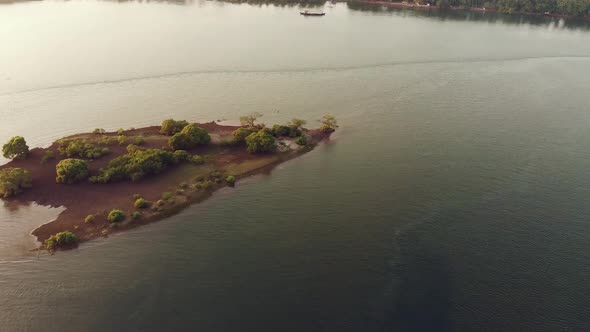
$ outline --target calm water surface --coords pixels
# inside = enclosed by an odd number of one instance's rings
[[[587,102],[590,89],[590,35],[586,27],[564,22],[384,10],[353,10],[344,3],[324,8],[328,14],[321,19],[300,17],[297,7],[234,5],[214,2],[172,3],[75,1],[18,2],[0,6],[0,142],[21,133],[32,146],[45,146],[61,136],[102,126],[110,130],[154,124],[167,117],[235,122],[240,114],[259,111],[267,123],[283,122],[296,115],[313,122],[326,112],[336,115],[342,126],[330,142],[266,175],[249,179],[170,219],[128,233],[86,244],[76,251],[38,258],[27,252],[33,241],[26,236],[34,226],[52,219],[62,210],[35,206],[0,206],[0,323],[1,331],[159,331],[163,330],[242,331],[543,330],[590,330],[590,115]]]

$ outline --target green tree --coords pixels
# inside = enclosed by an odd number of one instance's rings
[[[259,130],[258,132],[250,134],[246,139],[247,149],[248,152],[252,153],[267,152],[271,152],[276,150],[276,142],[274,136],[273,136],[265,130]]]
[[[56,165],[56,171],[57,175],[56,180],[57,183],[72,184],[84,180],[88,178],[89,172],[88,165],[86,161],[79,159],[71,158],[60,160],[60,162]]]
[[[305,125],[307,124],[307,121],[302,119],[294,118],[293,118],[290,123],[290,126],[297,128],[295,129],[300,129]]]
[[[57,248],[67,246],[72,246],[78,243],[79,241],[78,237],[70,231],[64,231],[58,233],[51,236],[45,241],[45,245],[46,249],[51,251]]]
[[[258,131],[258,128],[254,127],[240,127],[232,132],[233,140],[237,143],[241,143],[245,142],[247,136],[248,136],[253,133]]]
[[[263,116],[263,115],[257,112],[254,112],[247,115],[243,116],[240,117],[240,122],[242,125],[243,126],[250,127],[254,127],[257,120]]]
[[[29,149],[24,138],[20,136],[15,136],[8,141],[3,147],[2,151],[5,158],[14,159],[26,159],[29,153]]]
[[[109,214],[107,218],[108,221],[113,223],[122,221],[126,218],[125,213],[121,210],[117,209],[113,209]]]
[[[321,121],[321,123],[320,130],[325,133],[331,133],[335,131],[339,127],[337,123],[337,120],[331,115],[324,115]]]
[[[177,121],[173,119],[167,119],[163,121],[161,126],[160,133],[169,136],[171,136],[175,134],[180,132],[182,129],[188,125],[188,121],[182,120]]]
[[[0,198],[7,198],[16,195],[20,193],[24,190],[32,187],[32,181],[30,173],[26,170],[21,168],[6,168],[0,170]]]
[[[196,124],[190,124],[183,128],[181,132],[174,134],[169,140],[169,146],[175,150],[187,150],[195,147],[198,145],[204,145],[210,143],[211,138],[207,131]]]

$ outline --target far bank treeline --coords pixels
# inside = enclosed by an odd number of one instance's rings
[[[581,17],[590,15],[590,0],[414,0],[413,2],[417,4],[424,5],[428,4],[442,8],[454,7],[477,8],[484,8],[487,10],[510,14],[514,13],[535,14],[547,14],[569,16],[576,16]],[[393,2],[402,2],[400,1],[390,1]]]
[[[55,182],[60,185],[72,185],[83,182],[89,182],[98,186],[121,181],[135,182],[161,173],[171,166],[184,163],[199,165],[204,164],[209,156],[195,154],[188,151],[213,151],[230,149],[231,153],[260,154],[271,154],[289,150],[285,143],[289,142],[304,149],[310,144],[310,132],[305,128],[306,120],[294,119],[285,124],[268,127],[258,121],[262,115],[258,113],[253,113],[240,118],[241,125],[226,135],[227,139],[213,141],[209,132],[202,126],[182,120],[167,119],[162,122],[156,139],[139,135],[126,135],[123,129],[118,130],[116,134],[97,128],[93,133],[76,135],[58,140],[51,148],[40,150],[43,154],[41,158],[37,157],[41,165],[30,168],[54,167],[49,165],[49,160],[55,160],[50,164],[55,165]],[[8,167],[0,169],[0,198],[10,198],[32,188],[32,175],[27,167]],[[30,150],[24,138],[17,135],[2,146],[3,156],[10,159],[25,161],[19,165],[27,165]],[[77,244],[78,239],[75,233],[67,230],[53,235],[45,241],[45,247],[50,250],[60,247],[65,248]],[[328,136],[339,127],[334,116],[326,115],[321,120],[320,132]],[[152,203],[137,195],[134,205],[138,210],[131,215],[132,219],[141,218],[141,210],[150,207]],[[111,223],[117,223],[126,219],[125,212],[114,208],[105,218]],[[110,155],[114,155],[108,162],[100,163],[103,167],[90,167],[94,160],[105,158]],[[234,185],[236,178],[233,174],[224,174],[223,182],[230,186]],[[161,197],[164,199],[153,204],[156,211],[171,197]],[[208,183],[196,184],[196,189],[211,187]],[[88,215],[84,223],[94,222],[95,215]],[[155,146],[154,141],[162,142]],[[119,151],[113,154],[112,149]],[[147,144],[146,140],[150,140],[151,144]]]

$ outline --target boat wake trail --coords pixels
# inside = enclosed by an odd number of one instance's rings
[[[376,68],[384,68],[397,66],[414,65],[453,64],[503,62],[515,61],[546,60],[590,59],[590,55],[549,55],[547,56],[533,56],[494,58],[477,58],[438,60],[431,59],[389,62],[350,66],[319,67],[317,68],[289,68],[250,70],[193,70],[151,75],[133,77],[118,79],[76,83],[50,86],[0,93],[0,97],[49,90],[109,84],[116,84],[136,81],[168,78],[197,75],[242,74],[265,74],[290,73],[332,72],[358,70]]]

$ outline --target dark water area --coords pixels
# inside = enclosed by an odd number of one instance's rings
[[[166,118],[235,123],[241,114],[258,111],[266,123],[283,123],[296,116],[308,120],[311,128],[324,113],[334,114],[342,126],[329,142],[267,174],[242,181],[172,218],[125,233],[87,243],[72,251],[38,258],[26,250],[33,244],[27,233],[61,211],[32,204],[27,206],[0,205],[0,331],[343,331],[590,330],[590,175],[588,92],[590,88],[590,34],[584,29],[549,20],[544,23],[448,18],[443,13],[394,10],[358,10],[350,4],[325,5],[326,17],[315,19],[301,17],[296,6],[259,6],[199,1],[181,6],[159,2],[40,1],[0,6],[0,40],[11,46],[0,53],[0,142],[21,133],[32,146],[45,146],[60,136],[101,127],[110,130],[156,124]]]

